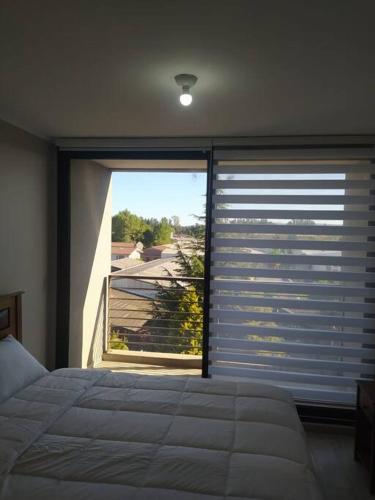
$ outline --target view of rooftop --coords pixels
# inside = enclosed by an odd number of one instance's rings
[[[206,173],[170,173],[167,180],[164,173],[156,172],[150,174],[125,172],[113,175],[113,204],[111,266],[109,305],[109,346],[112,350],[161,352],[170,354],[179,353],[183,356],[201,354],[203,299],[202,291],[204,247],[203,243],[205,229],[203,215]]]

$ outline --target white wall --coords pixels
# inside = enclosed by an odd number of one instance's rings
[[[19,290],[25,291],[23,298],[23,342],[26,348],[43,363],[53,368],[54,358],[54,344],[55,330],[54,326],[55,304],[55,243],[56,239],[55,198],[56,190],[55,185],[56,165],[54,148],[48,143],[0,120],[0,295]]]
[[[77,367],[93,366],[100,360],[102,355],[105,318],[104,283],[111,270],[111,171],[91,161],[76,160],[72,161],[71,182],[71,288],[70,309],[70,332],[69,365]]]

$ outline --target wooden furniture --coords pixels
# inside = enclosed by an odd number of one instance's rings
[[[20,291],[5,295],[0,295],[0,339],[12,334],[20,343],[22,340],[22,296],[23,292]]]
[[[370,493],[375,495],[375,382],[370,381],[368,382],[358,382],[357,389],[357,409],[356,430],[354,456],[355,460],[364,464],[370,472]]]

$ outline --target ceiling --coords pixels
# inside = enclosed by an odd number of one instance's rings
[[[133,170],[138,171],[156,171],[158,172],[163,171],[184,172],[205,171],[207,168],[207,160],[133,160],[121,160],[95,160],[96,162],[105,167],[114,170],[122,170],[129,171]]]
[[[375,36],[374,32],[375,0],[58,0],[57,0],[0,0],[0,118],[43,137],[173,137],[332,134],[370,134],[375,132]],[[198,75],[198,82],[193,89],[194,103],[189,109],[178,105],[178,90],[173,77],[182,71]]]

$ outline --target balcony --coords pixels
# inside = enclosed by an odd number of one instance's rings
[[[203,278],[115,274],[108,276],[108,315],[106,343],[106,351],[103,356],[104,362],[131,363],[138,364],[140,368],[155,365],[173,370],[187,370],[189,375],[198,373],[202,365],[203,298]]]

